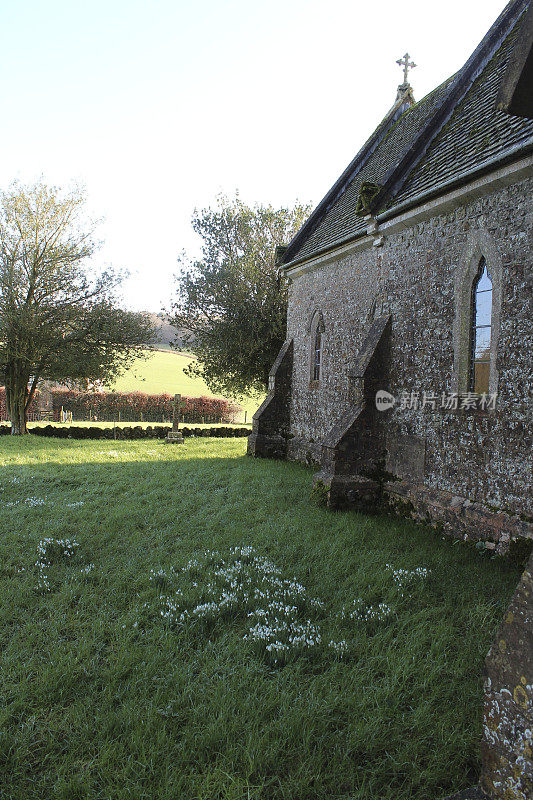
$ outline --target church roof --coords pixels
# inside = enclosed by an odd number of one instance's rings
[[[373,215],[388,210],[387,216],[424,200],[472,178],[473,174],[493,169],[533,148],[533,121],[511,116],[496,108],[497,95],[515,44],[521,33],[517,24],[528,5],[528,0],[512,0],[497,20],[461,70],[419,102],[411,106],[397,102],[355,158],[314,211],[283,254],[283,266],[288,266],[318,255],[366,234],[368,220],[364,219],[370,207]]]
[[[527,15],[521,25],[521,31],[519,39],[510,59],[503,79],[500,88],[497,101],[499,109],[514,115],[533,118],[533,3],[530,3]]]

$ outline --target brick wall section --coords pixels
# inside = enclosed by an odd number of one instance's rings
[[[290,458],[321,462],[324,439],[352,405],[348,375],[370,324],[377,315],[392,314],[389,390],[398,398],[402,392],[454,392],[454,326],[458,303],[457,277],[474,240],[484,242],[491,258],[498,260],[501,277],[501,309],[497,355],[498,403],[494,413],[395,408],[387,414],[386,432],[387,470],[400,479],[395,495],[417,518],[434,519],[450,533],[483,538],[504,549],[508,538],[533,535],[533,497],[531,491],[531,358],[533,306],[533,200],[532,177],[487,193],[466,203],[386,235],[381,247],[366,246],[353,254],[294,277],[289,290],[288,337],[295,341],[290,412],[291,437],[288,452]],[[324,319],[322,378],[317,386],[311,382],[310,322],[319,310]],[[484,513],[491,525],[479,524]]]
[[[484,731],[482,747],[482,767],[481,786],[493,800],[530,800],[533,796],[533,554],[516,591],[486,660],[485,678]]]

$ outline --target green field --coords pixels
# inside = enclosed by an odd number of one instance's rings
[[[187,354],[159,350],[151,352],[146,351],[146,358],[137,359],[124,375],[120,377],[108,388],[123,392],[137,391],[149,394],[167,393],[172,395],[176,393],[192,397],[206,396],[210,397],[215,396],[208,388],[203,380],[185,375],[183,370],[189,364],[193,357]],[[239,404],[244,412],[236,420],[242,422],[246,410],[248,423],[262,400],[249,398]]]
[[[245,440],[194,439],[177,448],[151,441],[103,442],[59,441],[32,436],[0,439],[0,753],[1,797],[7,800],[424,800],[436,800],[478,781],[483,659],[519,576],[519,568],[404,520],[327,511],[310,503],[311,471],[299,465],[244,457]]]

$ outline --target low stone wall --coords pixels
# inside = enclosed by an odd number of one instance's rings
[[[31,427],[28,432],[32,435],[66,439],[103,439],[116,440],[153,439],[166,439],[168,433],[172,430],[172,426],[122,426],[101,428],[94,426],[84,427],[80,426],[58,427],[50,425]],[[184,426],[179,429],[184,437],[210,437],[223,438],[248,437],[251,432],[249,428],[240,428],[222,426],[203,428]],[[0,435],[11,435],[11,427],[3,424],[0,428]]]

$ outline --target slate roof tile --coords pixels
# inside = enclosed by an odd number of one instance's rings
[[[507,39],[480,76],[473,84],[463,101],[459,104],[449,121],[431,144],[420,164],[409,175],[402,189],[389,203],[389,207],[397,206],[421,193],[436,187],[448,180],[497,156],[502,157],[516,145],[526,145],[533,141],[533,121],[511,116],[496,109],[496,97],[517,33],[516,29]]]
[[[344,192],[337,200],[315,230],[293,257],[299,259],[311,255],[316,251],[366,231],[367,223],[360,217],[356,216],[354,212],[362,182],[381,183],[386,175],[416,138],[420,128],[440,104],[449,89],[451,78],[403,114],[377,147],[369,160],[357,174]]]

